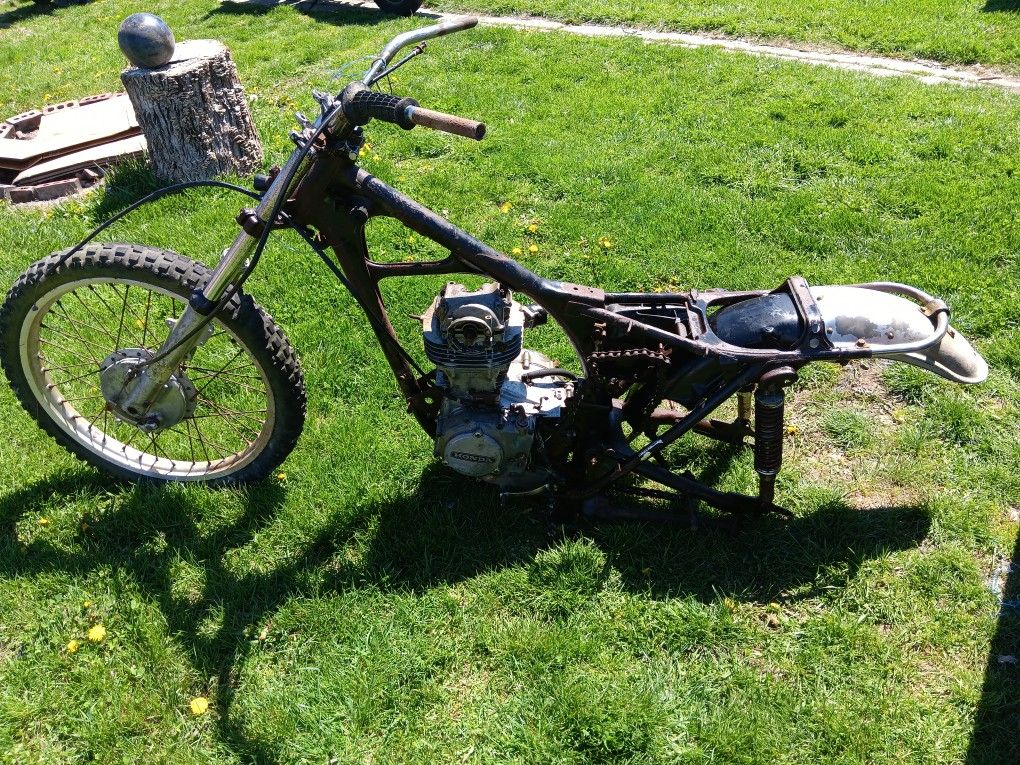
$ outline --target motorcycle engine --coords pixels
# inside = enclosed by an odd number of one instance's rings
[[[448,282],[422,317],[425,353],[437,368],[436,383],[445,392],[438,416],[435,455],[456,471],[512,489],[528,489],[542,485],[549,477],[549,468],[535,455],[542,447],[539,431],[543,420],[558,419],[575,385],[554,375],[535,375],[556,366],[547,356],[523,348],[524,329],[544,321],[544,311],[521,306],[504,286],[488,283],[473,291],[458,283]]]

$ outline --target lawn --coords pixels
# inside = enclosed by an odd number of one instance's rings
[[[1020,494],[1020,367],[1018,186],[1020,99],[997,91],[925,86],[718,52],[488,29],[442,39],[396,79],[395,88],[428,106],[485,119],[491,132],[481,145],[432,133],[371,126],[366,166],[504,251],[522,248],[524,262],[544,275],[615,289],[773,286],[794,272],[817,284],[896,278],[946,298],[993,368],[987,384],[965,390],[913,370],[877,365],[813,369],[796,388],[779,499],[796,514],[791,521],[768,520],[736,534],[631,525],[590,526],[578,537],[550,536],[542,512],[500,505],[489,488],[465,482],[433,463],[430,444],[406,414],[366,324],[321,266],[287,235],[272,243],[249,288],[285,329],[301,355],[309,390],[309,419],[301,443],[275,479],[246,491],[115,486],[47,441],[5,389],[0,394],[0,700],[0,762],[246,763],[251,762],[1007,763],[1020,758],[1019,666],[998,658],[1020,655],[1020,619],[999,600],[1018,597],[1016,575],[998,595],[988,580],[1015,552]],[[376,51],[391,35],[416,24],[371,13],[227,10],[208,0],[146,3],[169,20],[180,39],[216,37],[229,44],[249,93],[269,164],[285,158],[294,109],[312,112],[311,87],[326,87],[339,64]],[[122,61],[114,43],[116,24],[139,4],[108,0],[21,18],[0,34],[0,97],[7,112],[116,88]],[[152,185],[137,167],[120,173],[106,192],[44,210],[0,209],[0,281],[10,283],[29,263],[74,239]],[[219,191],[163,201],[118,225],[109,238],[165,246],[210,263],[232,234],[239,200]],[[684,439],[671,458],[735,491],[753,488],[750,455]],[[374,223],[372,243],[390,259],[427,253],[423,240]],[[430,279],[389,288],[395,317],[422,310],[440,285]],[[563,340],[545,328],[527,341],[566,361]],[[412,352],[421,353],[410,318],[399,324]],[[211,700],[204,715],[188,709],[195,696]],[[97,624],[107,631],[99,643],[86,638]]]
[[[835,46],[899,57],[918,57],[951,63],[985,64],[1020,73],[1020,2],[1016,0],[744,0],[740,2],[644,0],[435,0],[426,5],[453,11],[482,11],[494,15],[529,14],[574,23],[584,22],[633,24],[658,29],[711,32],[831,47]]]

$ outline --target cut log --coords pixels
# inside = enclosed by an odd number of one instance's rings
[[[248,174],[261,164],[263,153],[235,66],[226,47],[214,40],[195,40],[178,43],[173,57],[166,65],[153,69],[130,67],[124,70],[121,77],[147,141],[150,160],[155,176],[170,183],[211,178],[229,173]]]

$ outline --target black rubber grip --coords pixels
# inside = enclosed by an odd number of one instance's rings
[[[364,125],[373,119],[385,121],[409,130],[416,126],[406,116],[407,107],[417,106],[418,102],[412,98],[402,98],[388,94],[370,90],[363,86],[359,88],[350,88],[343,94],[344,114],[350,123],[356,125]]]

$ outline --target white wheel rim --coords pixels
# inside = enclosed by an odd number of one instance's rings
[[[78,290],[102,287],[123,287],[125,311],[131,287],[168,298],[173,306],[183,309],[186,305],[184,298],[173,292],[141,281],[98,277],[79,280],[58,286],[41,297],[30,309],[22,325],[19,344],[22,365],[33,397],[62,431],[96,456],[141,477],[182,481],[209,480],[234,473],[251,463],[266,446],[274,428],[276,409],[274,397],[266,372],[236,334],[218,320],[214,320],[215,338],[222,335],[238,347],[238,351],[259,374],[265,410],[222,410],[215,402],[199,403],[194,415],[155,437],[114,418],[108,411],[92,412],[104,399],[89,394],[90,405],[77,406],[82,400],[67,396],[69,383],[90,379],[86,371],[90,365],[98,388],[99,366],[93,363],[99,346],[93,346],[81,335],[84,351],[94,357],[81,365],[80,376],[59,380],[52,375],[57,369],[43,350],[44,345],[61,347],[44,337],[53,330],[44,323],[58,305],[73,333],[84,331],[87,325],[72,321],[60,301]],[[227,424],[232,416],[236,421],[231,426],[245,446],[233,451],[203,436],[201,419],[214,417]],[[190,446],[187,457],[180,458],[167,447],[161,448],[160,438],[175,432],[186,437]],[[234,370],[225,368],[219,372],[206,374],[210,379],[202,391],[217,378],[229,385],[249,387]],[[141,338],[144,344],[150,316],[147,309]],[[109,431],[138,434],[122,440]],[[185,430],[174,430],[183,423]],[[200,359],[201,347],[194,357]],[[69,333],[61,339],[74,338]],[[188,369],[205,369],[197,365]]]

